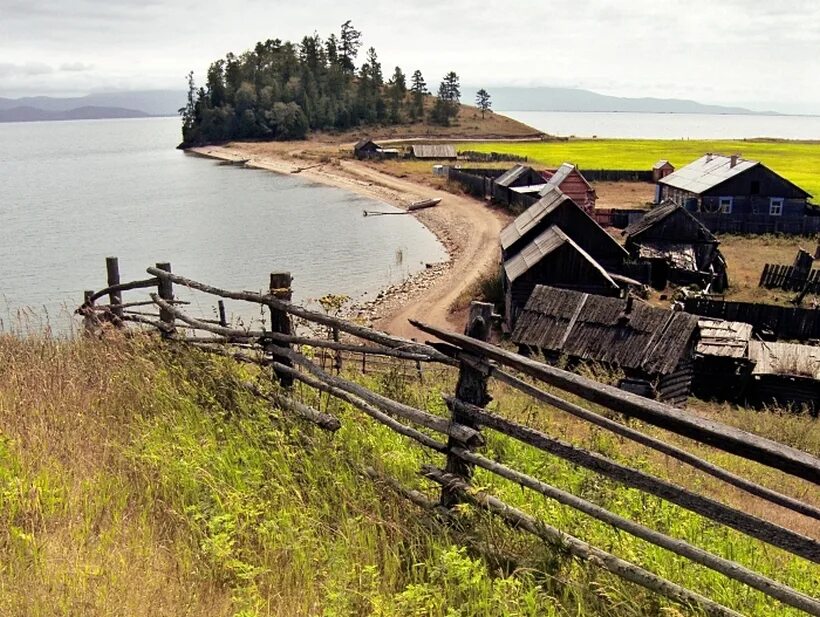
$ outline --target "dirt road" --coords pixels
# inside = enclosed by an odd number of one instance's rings
[[[488,207],[479,200],[435,189],[384,173],[361,162],[344,160],[337,165],[327,165],[303,170],[300,175],[306,179],[336,186],[400,206],[428,197],[438,197],[443,199],[438,207],[420,211],[414,215],[441,240],[450,254],[450,261],[443,274],[428,287],[414,292],[400,304],[389,297],[385,298],[375,323],[377,328],[399,336],[422,339],[425,335],[407,323],[410,318],[459,332],[463,330],[463,316],[450,314],[450,308],[456,299],[482,275],[498,267],[499,257],[498,236],[509,217]],[[198,154],[228,160],[248,160],[249,166],[285,173],[294,173],[296,162],[283,156],[281,150],[267,149],[264,144],[237,143],[224,147],[212,146],[193,150]]]

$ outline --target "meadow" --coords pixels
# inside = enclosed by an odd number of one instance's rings
[[[296,421],[245,393],[239,381],[266,378],[259,371],[223,358],[160,345],[148,337],[64,340],[0,336],[0,615],[140,615],[253,617],[270,615],[549,616],[670,617],[698,614],[660,600],[656,596],[468,508],[458,510],[459,525],[447,525],[371,480],[361,470],[370,465],[435,499],[439,489],[417,475],[421,464],[443,465],[442,457],[423,450],[343,404],[301,391],[309,402],[340,417],[342,429],[333,435]],[[810,594],[816,591],[819,567],[715,525],[687,511],[623,487],[502,436],[491,434],[484,453],[629,517],[749,566]],[[545,521],[752,616],[797,615],[767,597],[491,475],[479,471],[474,483]],[[810,521],[769,506],[658,455],[652,454],[499,386],[493,390],[495,410],[579,445],[693,488],[816,537]],[[695,410],[813,453],[820,453],[820,429],[812,418],[776,410],[758,412],[698,403]],[[363,376],[352,370],[350,376],[389,396],[444,415],[441,393],[453,391],[455,374],[449,369],[427,371],[422,378],[395,368]],[[693,446],[700,456],[816,504],[798,480],[706,447]]]
[[[484,152],[500,152],[526,156],[530,161],[540,165],[554,167],[564,162],[572,162],[582,169],[614,169],[649,170],[659,159],[666,159],[679,168],[709,152],[727,154],[740,153],[744,158],[759,160],[772,169],[800,186],[820,200],[820,143],[778,140],[654,140],[609,139],[571,139],[566,141],[461,143],[457,150],[472,150]]]

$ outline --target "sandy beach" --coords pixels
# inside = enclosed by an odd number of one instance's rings
[[[191,153],[224,161],[243,162],[248,167],[286,174],[297,173],[306,180],[330,185],[403,208],[415,201],[431,197],[442,198],[439,206],[412,214],[438,237],[447,250],[449,258],[444,264],[434,264],[399,284],[383,290],[376,299],[353,309],[354,316],[368,320],[377,328],[403,337],[418,338],[425,336],[409,324],[408,319],[415,319],[437,326],[457,331],[463,330],[464,314],[450,312],[455,300],[483,274],[494,271],[499,261],[498,236],[509,217],[468,196],[457,195],[386,174],[362,162],[327,157],[327,163],[295,158],[299,153],[298,144],[265,143],[233,143],[223,146],[208,146],[189,149]]]

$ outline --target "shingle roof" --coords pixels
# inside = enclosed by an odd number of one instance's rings
[[[566,244],[571,246],[595,269],[617,290],[618,286],[604,269],[585,251],[562,231],[557,225],[553,225],[537,237],[519,252],[504,263],[504,270],[510,282],[514,281],[558,248]]]
[[[565,201],[572,201],[558,187],[550,187],[550,190],[535,203],[522,213],[511,223],[501,231],[500,236],[501,247],[505,250],[531,230],[544,216],[553,211]]]
[[[659,180],[659,183],[696,194],[701,194],[738,175],[760,164],[758,161],[737,158],[734,167],[731,165],[732,157],[708,154],[685,166]]]
[[[702,229],[703,237],[716,241],[714,235],[690,212],[681,206],[673,202],[665,202],[660,205],[654,207],[647,212],[644,216],[627,227],[622,233],[628,237],[633,237],[649,229],[671,215],[679,213],[683,216],[687,216]]]
[[[601,296],[543,286],[536,286],[514,328],[512,339],[517,344],[530,346],[573,357],[646,372],[651,375],[664,375],[672,372],[690,351],[690,344],[698,324],[697,316],[656,308],[636,301],[627,314],[627,300]]]
[[[457,158],[456,147],[452,145],[432,144],[418,144],[412,146],[413,155],[417,158],[442,159],[452,159]]]

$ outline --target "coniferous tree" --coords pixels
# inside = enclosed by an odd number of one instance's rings
[[[388,83],[389,113],[389,118],[392,123],[397,124],[401,122],[401,114],[407,91],[406,77],[400,67],[396,66],[393,75]]]
[[[339,40],[339,51],[342,68],[350,72],[355,71],[355,66],[354,61],[361,46],[361,33],[352,26],[350,19],[342,24]]]
[[[483,88],[477,92],[476,97],[476,105],[481,111],[483,120],[487,111],[491,111],[491,107],[492,107],[490,94]]]
[[[420,70],[415,70],[411,78],[411,106],[410,111],[412,120],[418,120],[424,116],[424,97],[429,94],[426,83]]]

